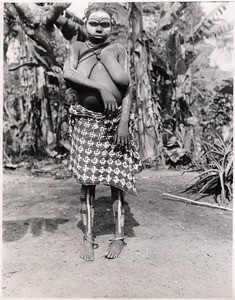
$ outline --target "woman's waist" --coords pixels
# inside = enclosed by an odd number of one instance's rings
[[[99,104],[102,108],[104,105],[102,98],[99,92],[95,90],[82,89],[78,89],[77,91],[76,89],[77,94],[77,98],[80,104],[86,103],[91,105],[94,104],[94,106],[99,106]],[[123,99],[121,92],[118,90],[110,90],[109,88],[110,93],[113,95],[117,102],[117,106],[121,106],[122,102],[122,97]]]
[[[83,106],[83,105],[79,103],[74,103],[76,104],[71,105],[69,109],[70,114],[74,116],[75,117],[84,117],[98,119],[102,119],[102,120],[107,118],[108,117],[101,112],[98,112]],[[112,112],[112,117],[116,117],[121,115],[121,107],[119,107],[113,114]]]

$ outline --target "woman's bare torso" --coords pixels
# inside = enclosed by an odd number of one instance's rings
[[[123,68],[120,64],[118,60],[118,53],[117,48],[115,43],[114,45],[110,45],[100,51],[100,60],[98,60],[95,54],[91,52],[82,57],[77,66],[76,70],[80,72],[80,73],[94,82],[102,85],[106,87],[112,94],[115,98],[119,107],[122,103],[123,96],[126,92],[128,87],[129,79]],[[80,104],[90,110],[98,112],[104,112],[104,105],[99,92],[91,89],[83,88],[79,87],[77,90],[78,98]],[[80,54],[84,52],[87,48],[85,43],[79,43],[79,50]]]

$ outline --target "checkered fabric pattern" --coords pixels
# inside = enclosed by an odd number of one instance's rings
[[[90,111],[78,104],[70,106],[71,121],[70,123],[71,143],[70,162],[69,169],[73,174],[79,183],[86,185],[104,184],[116,187],[129,192],[136,194],[135,180],[134,175],[141,170],[141,163],[137,149],[133,139],[130,139],[129,144],[124,147],[119,147],[115,144],[114,137],[117,130],[121,115],[121,109],[114,114],[110,114],[108,117],[96,112]],[[132,134],[134,122],[134,116],[130,116],[129,129],[130,138]]]

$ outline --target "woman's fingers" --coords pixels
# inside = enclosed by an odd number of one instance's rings
[[[103,107],[105,107],[105,111],[107,111],[107,113],[110,112],[115,112],[117,109],[118,108],[116,103],[110,102],[104,104],[106,105]]]

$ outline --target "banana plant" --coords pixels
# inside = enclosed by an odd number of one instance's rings
[[[163,116],[163,122],[166,115],[169,115],[174,118],[175,122],[174,130],[171,134],[175,139],[177,135],[176,133],[182,124],[186,125],[185,129],[191,131],[191,126],[187,128],[187,118],[200,116],[194,115],[197,104],[197,99],[205,99],[205,92],[212,97],[215,95],[214,89],[221,82],[224,75],[229,76],[231,74],[225,74],[219,70],[209,68],[209,62],[208,58],[215,48],[215,45],[205,42],[205,38],[210,38],[214,36],[218,36],[231,30],[231,25],[223,23],[218,23],[219,17],[227,9],[227,3],[218,5],[209,15],[199,18],[197,22],[186,22],[188,17],[194,18],[191,13],[187,12],[191,5],[190,3],[178,3],[177,7],[174,3],[168,3],[160,6],[159,18],[156,28],[157,39],[152,36],[153,43],[152,44],[153,58],[155,58],[155,76],[163,76],[165,82],[162,88],[167,88],[172,90],[171,97],[171,105],[165,106],[167,108],[166,112]],[[179,159],[179,156],[173,156],[169,149],[165,148],[168,157]],[[197,122],[194,132],[201,134]],[[196,146],[191,156],[197,158]],[[162,109],[168,102],[165,98],[162,101]],[[183,150],[180,150],[179,155],[183,155]],[[199,139],[195,135],[194,140]],[[181,143],[180,138],[178,144]]]
[[[198,168],[202,171],[188,183],[189,186],[185,190],[185,192],[190,193],[194,193],[199,199],[208,195],[214,195],[215,200],[219,205],[226,206],[232,200],[233,194],[233,168],[232,145],[232,137],[224,141],[222,136],[217,135],[214,143],[210,143],[204,142],[204,155],[208,162],[207,164],[199,165],[198,164]]]

